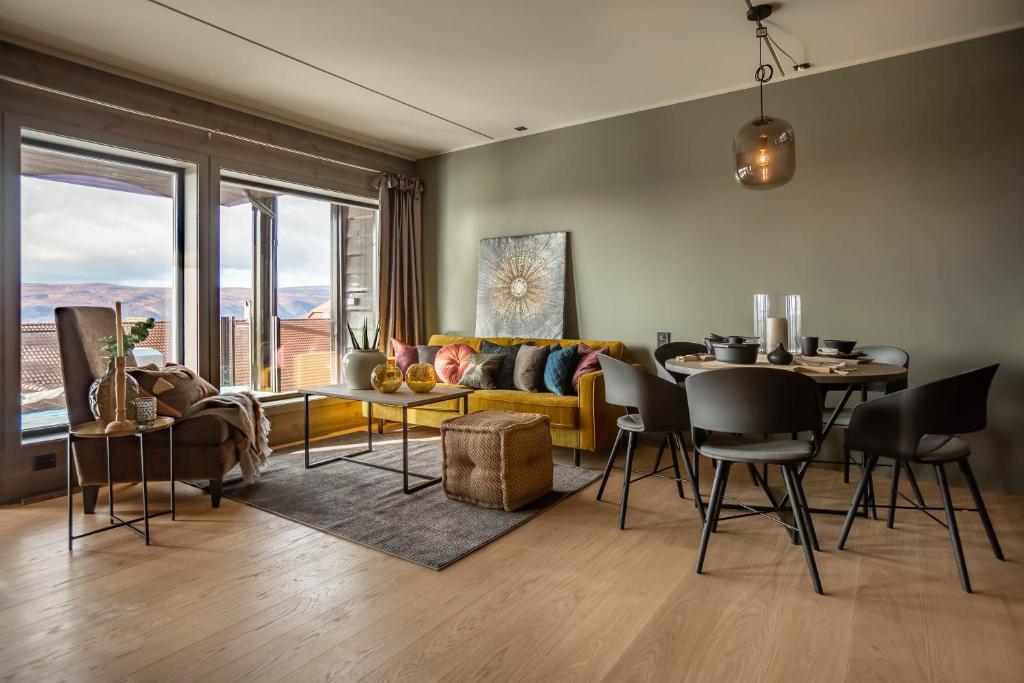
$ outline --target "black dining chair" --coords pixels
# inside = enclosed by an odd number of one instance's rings
[[[978,512],[996,559],[1003,560],[1003,554],[968,460],[972,449],[959,435],[980,431],[985,428],[987,420],[987,399],[992,380],[999,366],[995,364],[963,373],[862,403],[854,408],[847,434],[850,447],[866,454],[864,472],[843,525],[837,544],[838,549],[843,550],[871,474],[881,456],[895,459],[889,502],[890,516],[895,508],[900,469],[915,464],[933,466],[943,503],[942,508],[913,505],[931,516],[929,510],[943,509],[963,590],[970,593],[971,588],[955,515],[956,510]],[[953,508],[945,467],[955,462],[963,474],[975,504],[973,509]]]
[[[626,455],[619,523],[620,529],[625,529],[625,525],[630,485],[649,476],[661,476],[657,465],[649,472],[633,478],[634,456],[637,438],[642,435],[657,434],[668,440],[675,480],[680,498],[685,498],[677,450],[682,451],[687,476],[692,488],[698,514],[703,522],[704,511],[691,461],[682,434],[689,426],[685,391],[675,383],[650,374],[639,368],[602,354],[598,356],[605,379],[605,401],[610,404],[626,407],[630,411],[617,420],[618,431],[606,465],[596,499],[601,500],[621,443],[626,440]]]
[[[822,588],[813,553],[819,547],[798,470],[801,465],[813,459],[821,445],[821,399],[816,382],[807,376],[783,370],[756,368],[737,368],[703,372],[689,377],[686,384],[695,451],[717,462],[696,564],[696,573],[702,572],[710,536],[718,524],[731,468],[735,464],[744,464],[754,471],[758,464],[779,465],[789,496],[772,504],[778,518],[763,515],[797,533],[805,555],[815,592],[821,594]],[[781,514],[787,500],[792,507],[795,527],[784,521]],[[799,433],[810,433],[811,439],[799,439]],[[753,514],[760,512],[742,504]]]
[[[665,366],[666,362],[679,356],[694,354],[707,354],[707,348],[705,344],[685,341],[671,342],[657,347],[654,351],[654,356],[658,366],[677,382],[683,382],[686,376],[669,371]]]

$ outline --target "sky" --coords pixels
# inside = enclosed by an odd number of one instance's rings
[[[22,176],[22,278],[24,282],[61,284],[99,282],[146,287],[171,287],[173,278],[173,201],[169,198],[86,186]],[[279,199],[278,281],[280,287],[330,285],[330,203],[323,201],[286,196]],[[222,287],[247,287],[251,285],[251,210],[248,203],[221,209],[222,244],[221,269]]]

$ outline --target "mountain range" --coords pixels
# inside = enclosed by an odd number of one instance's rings
[[[161,320],[170,319],[172,311],[172,289],[157,287],[135,287],[104,283],[60,284],[38,283],[22,283],[21,322],[26,323],[53,323],[54,308],[61,306],[111,306],[120,299],[125,317],[151,317]],[[278,289],[278,316],[287,319],[304,318],[308,313],[330,299],[330,286],[320,287],[287,287]],[[251,292],[248,288],[230,287],[221,289],[221,316],[243,317],[245,301],[251,298]]]

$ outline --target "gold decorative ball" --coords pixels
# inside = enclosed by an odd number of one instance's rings
[[[427,363],[418,363],[412,365],[407,369],[406,376],[406,382],[412,391],[419,393],[426,393],[432,390],[436,384],[436,377],[434,369],[432,365]]]
[[[371,384],[376,391],[383,393],[393,393],[399,389],[403,380],[402,372],[393,359],[389,359],[386,364],[382,364],[375,367],[371,374]]]

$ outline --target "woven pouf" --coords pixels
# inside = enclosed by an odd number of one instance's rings
[[[513,511],[541,497],[552,489],[553,467],[548,416],[497,410],[486,410],[447,420],[440,426],[443,458],[443,488],[447,498],[483,507]]]

